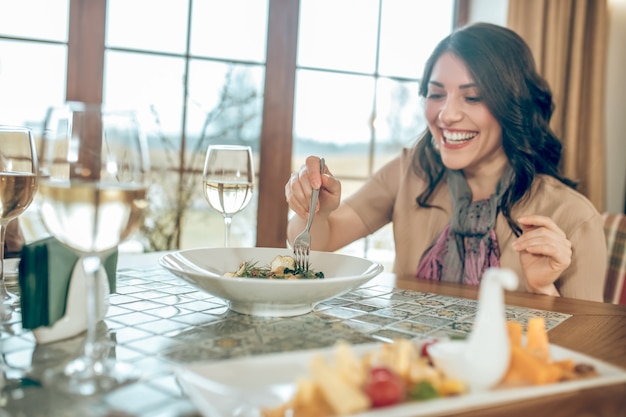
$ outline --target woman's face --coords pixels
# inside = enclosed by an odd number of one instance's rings
[[[480,92],[464,62],[454,54],[446,52],[435,63],[429,82],[425,105],[425,112],[428,125],[438,148],[444,165],[450,169],[463,170],[466,175],[499,175],[507,164],[507,159],[502,146],[502,131],[500,125],[482,101]]]

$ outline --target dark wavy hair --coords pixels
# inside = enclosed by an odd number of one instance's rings
[[[428,86],[434,65],[443,53],[449,52],[460,58],[464,62],[478,87],[483,102],[501,126],[503,149],[514,172],[513,181],[502,197],[499,209],[516,235],[521,235],[521,229],[511,217],[511,207],[528,192],[536,174],[546,174],[573,188],[577,187],[576,183],[560,175],[559,166],[562,154],[562,145],[548,125],[554,108],[551,91],[547,83],[537,72],[532,54],[528,46],[521,37],[511,30],[494,24],[476,23],[456,30],[438,44],[426,63],[419,89],[419,96],[427,97]],[[427,181],[427,187],[416,199],[420,207],[433,207],[427,202],[445,174],[445,168],[433,141],[432,133],[427,129],[417,143],[412,165],[415,172]]]

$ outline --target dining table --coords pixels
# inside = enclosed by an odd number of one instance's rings
[[[360,287],[316,305],[312,312],[294,317],[257,317],[229,311],[227,302],[195,288],[160,265],[159,260],[166,252],[120,254],[117,265],[116,292],[110,295],[106,316],[98,325],[98,337],[108,346],[106,354],[139,369],[140,378],[104,394],[83,396],[65,393],[41,383],[43,371],[79,355],[85,334],[49,343],[37,343],[32,331],[22,328],[19,308],[3,318],[0,340],[1,368],[0,383],[0,417],[201,417],[200,412],[181,386],[174,371],[175,367],[198,363],[216,363],[232,359],[331,347],[342,339],[354,345],[373,342],[389,342],[399,338],[418,340],[448,336],[468,336],[479,295],[479,287],[421,280],[385,271]],[[522,320],[538,316],[544,316],[550,343],[583,354],[626,370],[626,306],[581,300],[507,291],[505,295],[506,314],[511,318]],[[438,415],[467,417],[588,416],[626,417],[626,382],[607,385],[573,390],[561,393]]]

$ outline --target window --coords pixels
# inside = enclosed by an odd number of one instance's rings
[[[219,246],[223,243],[223,222],[220,214],[211,210],[203,195],[200,181],[206,149],[211,143],[249,144],[258,155],[261,123],[268,2],[259,0],[238,0],[226,2],[211,0],[195,0],[191,2],[109,0],[106,33],[104,100],[109,103],[129,105],[141,110],[143,123],[149,138],[154,179],[151,191],[151,203],[144,231],[149,248],[158,250],[174,247]],[[231,244],[235,246],[251,246],[255,243],[256,205],[253,201],[244,211],[234,216],[231,231]],[[140,31],[135,30],[137,21],[146,22]],[[179,236],[173,228],[177,223],[181,226]],[[150,8],[150,19],[145,19],[145,11]]]
[[[334,174],[342,179],[344,196],[348,195],[365,182],[372,173],[398,154],[403,146],[411,146],[426,126],[418,96],[419,78],[423,71],[423,65],[438,41],[452,31],[454,2],[450,0],[436,2],[412,0],[301,0],[294,121],[294,166],[300,166],[309,154],[323,155]],[[348,247],[346,251],[390,261],[393,257],[393,239],[389,225],[369,238]]]
[[[50,103],[61,103],[65,100],[68,27],[68,0],[22,0],[18,1],[0,0],[0,123],[22,125],[37,127],[41,122]]]
[[[273,0],[193,0],[172,2],[168,0],[112,0],[91,3],[77,0],[0,0],[0,124],[26,124],[38,130],[47,108],[67,99],[95,99],[139,109],[150,144],[154,181],[149,215],[144,231],[153,235],[142,243],[153,249],[222,245],[223,221],[205,202],[199,183],[206,146],[216,142],[243,143],[253,146],[259,177],[255,200],[232,220],[233,245],[277,246],[283,243],[287,209],[283,203],[283,185],[292,167],[300,166],[307,154],[322,154],[343,182],[346,196],[403,147],[412,144],[424,126],[417,91],[423,63],[436,41],[451,30],[456,8],[454,0],[433,2],[425,0],[305,0],[283,3]],[[390,246],[389,232],[384,230],[358,247],[365,250]],[[94,56],[101,54],[102,67],[93,68]],[[84,80],[81,70],[92,67]],[[257,209],[265,221],[257,222]]]

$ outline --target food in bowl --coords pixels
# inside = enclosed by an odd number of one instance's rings
[[[236,271],[232,272],[227,272],[224,276],[235,277],[261,278],[272,279],[324,279],[324,273],[320,271],[316,271],[311,269],[305,271],[296,267],[294,258],[290,256],[277,255],[267,266],[258,266],[256,261],[245,261],[241,263]]]

